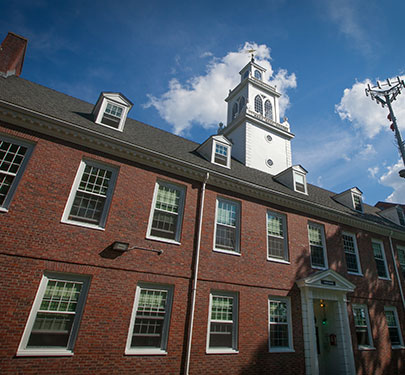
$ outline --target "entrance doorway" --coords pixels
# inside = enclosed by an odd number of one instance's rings
[[[337,304],[335,301],[319,299],[315,299],[313,303],[314,309],[314,319],[316,342],[319,370],[319,375],[340,375],[339,355],[342,354],[337,345],[339,328],[336,323],[338,314],[337,313]]]

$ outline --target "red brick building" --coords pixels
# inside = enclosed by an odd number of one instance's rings
[[[228,95],[228,124],[201,145],[128,118],[132,102],[120,93],[101,93],[97,103],[87,103],[20,78],[27,41],[10,32],[0,50],[0,188],[1,345],[0,368],[3,374],[187,374],[405,374],[404,322],[405,318],[405,226],[401,205],[373,207],[363,203],[358,187],[337,194],[306,183],[306,171],[301,165],[291,165],[290,127],[287,121],[279,122],[278,92],[262,80],[264,69],[252,59],[241,71],[241,83]]]

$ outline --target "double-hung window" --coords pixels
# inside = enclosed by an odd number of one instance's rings
[[[313,268],[319,268],[324,269],[328,267],[327,260],[325,241],[324,230],[323,226],[318,224],[312,223],[308,223],[308,230],[310,249],[311,264]]]
[[[123,107],[120,106],[112,103],[108,102],[105,109],[101,122],[104,124],[118,129],[120,126],[121,119],[124,111]]]
[[[267,227],[268,249],[268,259],[275,260],[288,261],[287,229],[286,223],[286,219],[285,215],[280,214],[268,211],[267,214]]]
[[[182,220],[184,201],[185,189],[179,186],[167,182],[157,181],[155,188],[152,206],[149,222],[148,237],[151,238],[159,239],[170,242],[180,242]]]
[[[169,327],[171,309],[173,294],[173,288],[170,286],[165,286],[141,283],[137,286],[132,316],[130,323],[129,331],[126,348],[126,354],[165,354],[167,351],[167,346]]]
[[[399,347],[403,347],[403,340],[400,327],[396,308],[392,306],[385,306],[384,309],[388,327],[391,344],[393,348]]]
[[[403,248],[397,247],[398,260],[400,265],[400,268],[402,272],[402,274],[405,280],[405,248]]]
[[[212,292],[210,295],[209,320],[208,325],[207,352],[221,353],[224,352],[237,352],[237,330],[238,308],[238,297],[237,293],[227,292]]]
[[[222,143],[216,142],[215,143],[215,149],[213,162],[220,165],[224,166],[229,167],[230,163],[229,152],[229,146],[221,144]]]
[[[358,249],[357,247],[356,238],[354,234],[344,232],[342,236],[343,238],[343,243],[345,254],[347,269],[349,273],[357,274],[361,274],[361,269],[359,259]]]
[[[357,194],[353,194],[353,201],[354,209],[359,212],[363,212],[362,201],[361,196]]]
[[[239,205],[235,202],[234,202],[220,198],[217,199],[216,216],[215,239],[214,249],[216,250],[236,253],[240,253],[239,244],[239,228],[240,224]]]
[[[72,355],[75,339],[77,335],[80,321],[83,310],[89,283],[89,278],[81,276],[66,275],[50,273],[45,273],[42,279],[26,325],[17,355],[27,356],[38,355]]]
[[[289,297],[269,297],[269,351],[293,351],[292,336],[291,311],[290,299]]]
[[[372,243],[372,247],[377,269],[378,277],[384,279],[389,279],[389,275],[388,272],[386,259],[383,244],[381,241],[375,240],[373,238]]]
[[[80,165],[63,214],[62,222],[70,223],[99,229],[105,227],[108,212],[116,179],[117,171],[115,168],[101,164],[95,161],[83,160]]]
[[[0,135],[0,211],[7,211],[17,186],[28,160],[33,147],[32,144]]]
[[[373,343],[371,330],[368,312],[366,305],[353,305],[353,311],[355,326],[358,349],[362,349],[373,348]]]
[[[294,171],[294,175],[293,173],[294,179],[294,190],[301,193],[307,194],[307,188],[306,179],[305,175]]]

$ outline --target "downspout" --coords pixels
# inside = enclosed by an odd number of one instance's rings
[[[392,235],[392,231],[391,230],[389,237],[391,253],[393,260],[396,276],[397,278],[400,291],[402,302],[405,311],[405,300],[403,291],[402,287],[399,273],[397,265],[396,260],[394,253],[394,249],[393,247],[391,235]]]
[[[209,174],[207,171],[206,176],[201,189],[201,194],[199,222],[197,242],[196,255],[195,266],[193,276],[193,281],[191,303],[191,310],[188,334],[187,345],[187,352],[185,370],[185,374],[188,375],[190,366],[191,349],[193,328],[197,287],[198,275],[199,266],[200,250],[201,241],[202,225],[206,185],[209,178]]]

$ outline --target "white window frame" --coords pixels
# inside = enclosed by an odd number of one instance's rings
[[[348,253],[345,248],[343,236],[351,237],[353,241],[355,254],[354,252],[356,259],[358,271],[356,272],[347,270],[348,273],[354,275],[358,275],[363,276],[360,262],[359,253],[357,244],[356,235],[352,233],[346,232],[342,232],[342,237],[343,247],[345,255],[346,266],[347,266],[346,253]]]
[[[216,202],[215,224],[214,231],[214,251],[219,252],[241,256],[240,243],[240,233],[241,213],[240,206],[239,202],[220,197],[217,197]],[[236,209],[236,214],[235,239],[235,249],[233,250],[222,249],[217,247],[216,240],[218,221],[217,223],[218,213],[218,207],[220,201],[230,204],[235,205]],[[224,223],[220,225],[225,225]]]
[[[98,162],[93,160],[83,159],[80,164],[73,183],[65,208],[63,214],[61,221],[63,223],[75,225],[100,230],[104,230],[115,187],[116,182],[118,173],[118,168]],[[102,214],[101,215],[99,224],[95,224],[83,222],[82,221],[69,219],[69,216],[85,169],[87,165],[106,170],[110,171],[112,173],[107,192],[105,199],[105,202]]]
[[[289,297],[269,296],[268,301],[268,342],[269,352],[294,352],[293,338],[292,327],[291,304],[291,298]],[[270,329],[271,325],[283,324],[285,323],[272,323],[270,320],[270,302],[285,302],[287,305],[287,317],[288,335],[289,347],[271,347],[271,336]]]
[[[184,186],[181,186],[171,182],[161,180],[157,180],[155,186],[153,198],[150,213],[147,234],[146,238],[174,244],[180,244],[181,234],[183,221],[183,217],[185,202],[185,192],[186,190]],[[160,185],[168,187],[174,189],[178,190],[180,193],[179,207],[176,231],[175,235],[175,239],[171,239],[157,236],[151,234],[155,209],[156,209],[156,203],[159,187]]]
[[[288,237],[287,224],[286,215],[272,211],[268,210],[266,214],[266,222],[267,244],[267,260],[277,262],[290,264],[289,257],[288,241]],[[273,237],[281,239],[282,238],[283,239],[284,247],[284,257],[282,258],[278,258],[270,255],[269,252],[269,237]],[[269,215],[281,219],[283,228],[283,237],[276,236],[272,235],[269,234],[268,227],[269,219]]]
[[[405,217],[404,212],[402,208],[403,207],[398,206],[396,207],[399,223],[399,225],[404,226],[405,226]]]
[[[373,257],[375,261],[377,273],[378,278],[384,280],[391,280],[388,267],[385,251],[383,243],[381,240],[373,239],[371,240],[371,244],[373,244],[373,242],[380,245],[383,259],[385,269],[387,277],[379,276],[378,274],[378,270],[376,258],[375,258],[373,246],[371,246],[372,248],[373,253]]]
[[[237,353],[239,352],[238,347],[238,322],[239,300],[239,296],[237,292],[223,291],[211,291],[209,298],[209,310],[207,331],[206,354],[216,354]],[[233,302],[232,321],[217,321],[220,322],[232,322],[232,348],[224,347],[220,347],[210,348],[210,342],[211,322],[216,322],[211,319],[212,311],[212,302],[214,296],[223,297],[229,297],[233,298]]]
[[[363,309],[365,314],[366,324],[367,333],[369,341],[369,345],[359,345],[358,343],[358,349],[361,350],[371,350],[375,349],[373,342],[372,332],[371,327],[368,310],[367,305],[361,304],[353,304],[352,306],[352,310],[355,328],[356,340],[357,338],[357,327],[361,327],[356,325],[355,310],[356,309]]]
[[[255,113],[257,113],[261,115],[263,115],[263,100],[260,94],[257,94],[254,99],[254,109]],[[260,103],[259,101],[260,99]]]
[[[213,145],[211,161],[213,164],[218,165],[222,167],[230,168],[231,150],[230,146],[224,143],[214,140]],[[227,154],[226,156],[227,160],[226,161],[226,165],[219,163],[215,161],[216,151],[216,146],[218,145],[223,147],[227,150]]]
[[[128,107],[123,104],[122,103],[111,100],[112,99],[103,98],[102,103],[95,122],[100,125],[107,127],[107,128],[122,132],[123,130],[129,109]],[[102,120],[106,110],[108,104],[109,104],[122,108],[122,113],[118,127],[118,128],[109,125],[102,122]]]
[[[296,172],[298,171],[293,171],[293,177],[294,191],[298,192],[299,193],[307,195],[307,188],[306,175],[302,173]],[[298,177],[302,177],[304,182],[303,185],[304,187],[304,191],[297,189],[297,182],[300,184],[302,184],[302,183],[297,181],[297,178]]]
[[[363,212],[363,209],[362,196],[358,194],[354,193],[352,193],[352,197],[353,209],[358,212]],[[359,199],[360,209],[356,209],[356,204],[355,197]]]
[[[405,247],[399,246],[397,246],[397,252],[398,262],[400,266],[400,270],[403,276],[403,277],[405,281]],[[399,253],[402,252],[403,254],[403,256],[400,256]]]
[[[11,202],[25,170],[31,156],[34,146],[35,145],[24,140],[6,136],[0,133],[0,140],[9,143],[27,148],[27,150],[25,154],[22,162],[18,169],[18,171],[14,174],[7,172],[0,172],[3,174],[14,175],[13,181],[5,198],[5,199],[0,207],[0,212],[8,212]]]
[[[131,316],[126,345],[125,354],[128,355],[167,355],[167,347],[171,317],[171,313],[173,301],[173,286],[170,285],[139,282],[136,289],[132,313]],[[140,298],[141,289],[146,289],[167,292],[166,308],[162,332],[161,348],[145,347],[131,347],[131,344],[136,317]]]
[[[73,352],[75,341],[77,337],[81,319],[83,314],[84,307],[86,300],[89,287],[90,279],[89,277],[81,275],[65,274],[50,272],[45,272],[42,278],[24,330],[16,355],[19,356],[70,356],[74,354]],[[36,318],[37,314],[40,309],[47,285],[50,280],[73,282],[78,282],[82,283],[82,287],[75,312],[75,317],[73,322],[69,339],[66,348],[58,347],[37,347],[31,348],[27,347],[28,343]]]
[[[392,306],[384,306],[384,316],[386,311],[392,311],[394,314],[396,325],[395,327],[397,330],[400,342],[400,344],[398,345],[392,345],[392,342],[391,345],[392,349],[404,349],[404,343],[399,319],[396,307]],[[389,330],[388,322],[386,318],[387,329],[388,328]],[[391,343],[391,339],[390,337],[390,341]]]
[[[308,222],[307,228],[308,232],[309,250],[310,255],[311,267],[315,269],[322,269],[320,270],[328,269],[328,265],[327,250],[326,246],[325,233],[324,226],[320,224],[313,222]],[[324,262],[325,263],[323,267],[315,265],[312,264],[312,257],[311,244],[309,236],[309,228],[310,226],[317,227],[320,229],[321,233],[321,237],[323,250]]]

